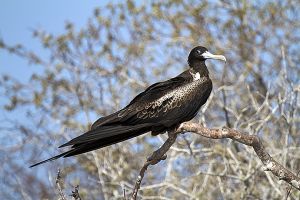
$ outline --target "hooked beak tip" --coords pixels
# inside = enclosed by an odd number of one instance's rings
[[[224,61],[226,64],[227,61],[225,57],[226,56],[221,55],[217,55],[211,54],[211,53],[207,51],[208,52],[203,53],[202,56],[207,59],[211,59],[220,60]]]

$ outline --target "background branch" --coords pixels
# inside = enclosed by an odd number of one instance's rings
[[[63,192],[63,188],[62,184],[63,185],[60,172],[60,169],[58,169],[56,180],[56,184],[59,195],[61,200],[67,200]]]
[[[67,199],[63,191],[63,187],[64,181],[62,180],[61,173],[60,169],[58,169],[56,180],[56,184],[59,195],[60,198],[58,199],[63,200],[67,200]],[[81,200],[81,198],[79,194],[79,185],[78,185],[74,187],[74,192],[73,190],[71,195],[68,195],[72,197],[72,199],[77,200]]]
[[[172,78],[188,68],[186,60],[187,54],[194,45],[202,45],[208,47],[209,51],[225,55],[228,60],[225,68],[223,63],[207,61],[214,88],[208,100],[194,120],[207,127],[226,127],[244,131],[258,136],[267,146],[268,153],[283,166],[296,173],[300,168],[300,142],[299,138],[300,122],[300,87],[299,82],[300,34],[300,4],[296,1],[281,1],[275,4],[273,0],[266,0],[263,5],[258,1],[195,1],[191,4],[188,0],[143,1],[130,0],[126,1],[109,1],[107,5],[96,8],[87,19],[81,19],[80,23],[73,18],[64,25],[61,18],[57,18],[57,31],[50,29],[41,21],[41,28],[34,25],[18,26],[18,23],[5,23],[10,26],[21,27],[31,27],[33,38],[25,43],[20,37],[32,33],[27,29],[17,34],[0,34],[0,58],[5,57],[0,77],[0,156],[1,167],[0,174],[0,199],[60,199],[55,181],[58,166],[65,168],[61,174],[65,187],[75,185],[80,178],[80,193],[83,199],[117,199],[124,198],[124,189],[129,199],[136,179],[147,156],[161,146],[166,139],[165,135],[153,138],[146,134],[130,140],[67,160],[61,159],[32,170],[27,170],[29,164],[60,152],[56,147],[69,140],[87,131],[91,123],[99,117],[108,115],[124,107],[135,96],[151,84]],[[300,191],[292,189],[287,197],[287,191],[273,174],[257,170],[263,165],[251,147],[229,140],[218,141],[200,137],[196,134],[185,134],[184,138],[179,137],[168,151],[168,160],[148,170],[138,194],[139,199],[279,199],[300,199]],[[51,1],[52,17],[48,17],[52,21],[59,16],[55,1]],[[70,199],[71,188],[62,190],[65,194],[65,198]],[[35,5],[30,7],[45,9],[43,4]],[[16,15],[11,5],[11,9],[10,15]],[[5,35],[18,37],[9,39]],[[55,185],[55,191],[50,190]],[[220,188],[218,183],[225,187]]]

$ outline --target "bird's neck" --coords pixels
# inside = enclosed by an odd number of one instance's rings
[[[205,61],[196,61],[192,63],[189,63],[190,68],[191,72],[195,73],[199,73],[200,75],[200,77],[209,77],[209,72],[206,65],[205,66]]]

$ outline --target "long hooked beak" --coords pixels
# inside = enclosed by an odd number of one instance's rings
[[[225,56],[221,55],[215,55],[207,51],[203,53],[202,55],[205,59],[209,59],[224,60],[222,61],[226,62],[226,60]]]

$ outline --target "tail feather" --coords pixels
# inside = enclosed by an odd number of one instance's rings
[[[44,163],[55,160],[61,157],[62,157],[71,151],[73,150],[71,150],[66,152],[65,152],[50,158],[34,164],[29,167],[31,168]]]
[[[122,110],[119,111],[114,113],[110,115],[103,117],[100,118],[92,124],[91,129],[92,130],[96,129],[98,127],[102,126],[111,125],[115,123],[118,123],[120,119],[119,119],[118,115]]]
[[[84,153],[91,151],[108,146],[114,144],[127,140],[140,135],[143,133],[139,132],[132,132],[132,133],[124,135],[119,135],[116,137],[112,137],[106,138],[103,140],[94,141],[92,142],[79,145],[73,145],[75,146],[73,150],[62,157],[68,157]]]
[[[97,129],[88,132],[62,145],[61,147],[72,145],[71,149],[68,151],[63,153],[30,166],[30,168],[51,161],[55,160],[61,157],[68,157],[84,153],[114,144],[127,140],[140,135],[147,132],[151,130],[151,124],[139,124],[141,125],[127,126],[105,126],[97,127]]]
[[[138,124],[140,125],[128,126],[117,125],[115,126],[105,126],[97,127],[96,129],[92,130],[89,131],[79,136],[60,146],[59,147],[59,148],[77,144],[88,143],[97,140],[104,139],[129,133],[133,131],[136,131],[151,126],[151,124]]]

